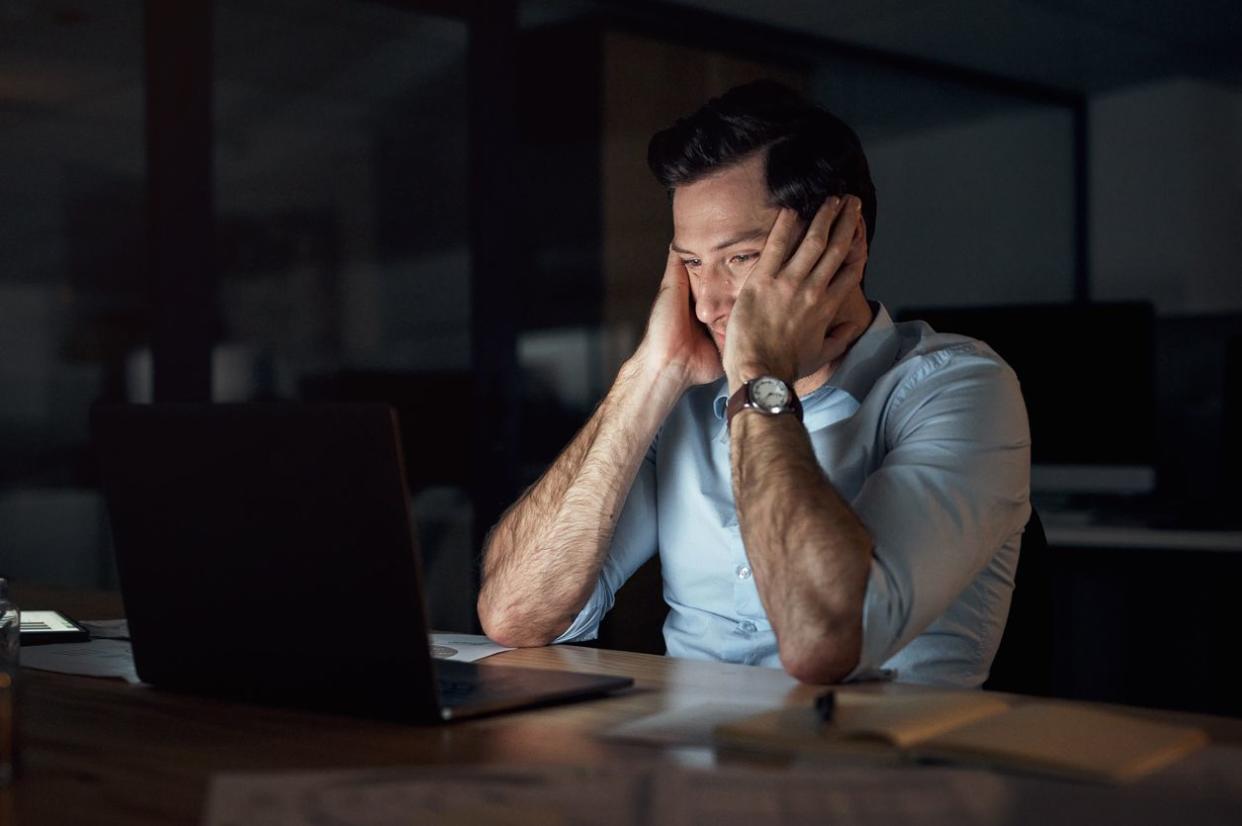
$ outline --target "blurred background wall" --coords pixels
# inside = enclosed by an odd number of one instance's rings
[[[1236,516],[1242,244],[1242,7],[1228,0],[863,2],[751,4],[741,0],[448,2],[444,0],[223,0],[190,2],[210,24],[184,61],[157,48],[185,38],[140,0],[0,0],[0,574],[64,586],[116,587],[108,529],[88,439],[92,403],[160,398],[160,352],[199,353],[211,401],[385,399],[400,410],[420,539],[432,582],[434,624],[470,630],[479,539],[505,503],[540,473],[589,412],[640,335],[671,233],[666,199],[644,167],[649,134],[735,83],[761,76],[781,77],[846,118],[863,137],[880,196],[867,291],[896,313],[1021,308],[1012,359],[1037,361],[1046,343],[1071,356],[1022,376],[1029,394],[1063,396],[1085,433],[1046,432],[1051,443],[1140,419],[1137,454],[1113,463],[1145,471],[1137,484],[1048,487],[1039,502],[1071,528],[1159,512],[1167,529],[1214,537],[1182,551],[1062,532],[1062,614],[1074,629],[1111,616],[1112,636],[1083,641],[1067,664],[1066,693],[1127,699],[1133,662],[1178,644],[1134,631],[1125,608],[1161,598],[1171,569],[1191,592],[1237,573]],[[210,184],[206,240],[181,250],[187,279],[203,290],[204,333],[178,329],[177,306],[155,287],[180,284],[177,259],[153,255],[153,235],[179,216],[151,213],[153,183],[179,170],[150,150],[176,132],[176,114],[150,107],[151,78],[181,82],[208,107],[201,170]],[[1048,327],[1044,310],[1134,301],[1148,306],[1152,328],[1137,338],[1089,313],[1078,327]],[[1137,390],[1051,394],[1063,375],[1095,376],[1119,361],[1138,366]],[[454,392],[473,413],[447,418],[427,409],[428,392]],[[1187,656],[1200,660],[1238,623],[1224,615],[1200,618],[1221,633]],[[1138,700],[1186,705],[1194,699],[1139,695]],[[1095,466],[1088,449],[1062,464]]]

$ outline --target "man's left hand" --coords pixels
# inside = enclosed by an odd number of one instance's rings
[[[795,211],[783,208],[769,234],[759,260],[737,295],[726,329],[723,362],[731,393],[744,383],[762,374],[774,375],[791,383],[840,358],[857,332],[833,324],[844,302],[860,283],[867,258],[865,227],[861,214],[861,200],[849,194],[843,198],[829,198],[815,215],[800,242],[796,242],[799,225]]]

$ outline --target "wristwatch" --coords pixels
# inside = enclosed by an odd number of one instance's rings
[[[774,376],[763,375],[747,382],[731,395],[727,404],[727,422],[730,426],[735,415],[744,409],[753,409],[766,415],[794,414],[801,422],[803,413],[801,404],[792,387],[786,382]]]

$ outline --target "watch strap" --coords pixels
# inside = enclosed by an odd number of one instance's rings
[[[803,418],[803,409],[800,401],[792,386],[787,382],[783,382],[788,390],[790,402],[775,410],[761,406],[753,402],[751,396],[751,384],[758,379],[753,379],[741,385],[729,398],[726,407],[726,423],[730,426],[735,415],[745,409],[753,409],[765,415],[773,416],[787,414],[794,414],[800,422]]]

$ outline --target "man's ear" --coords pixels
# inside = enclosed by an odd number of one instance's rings
[[[860,214],[858,228],[856,231],[856,237],[855,241],[863,246],[864,251],[869,254],[869,243],[867,239],[867,227],[866,218]]]

